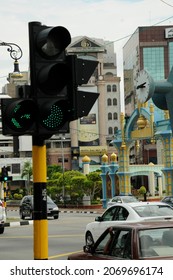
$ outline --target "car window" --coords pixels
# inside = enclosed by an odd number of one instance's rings
[[[144,230],[140,230],[139,233],[139,251],[140,249],[139,255],[142,257],[159,257],[173,256],[173,228],[158,228],[156,229]]]
[[[30,199],[28,197],[24,198],[24,201],[22,202],[26,203],[30,203]]]
[[[108,208],[108,210],[104,213],[102,217],[102,221],[112,221],[115,215],[118,208],[119,207],[110,207],[112,208]]]
[[[48,196],[47,197],[47,202],[50,203],[54,203],[52,199]]]
[[[129,214],[129,212],[123,207],[118,207],[118,209],[115,214],[114,216],[114,220],[118,220],[123,221],[121,220],[126,220]]]
[[[108,244],[110,243],[111,239],[111,232],[108,232],[106,236],[104,238],[98,245],[95,249],[95,253],[98,254],[107,254],[108,246],[109,248]]]
[[[136,206],[132,208],[137,212],[137,214],[142,217],[146,217],[163,216],[167,216],[165,215],[172,216],[173,214],[173,209],[170,207],[166,205],[143,205],[139,206]]]
[[[117,202],[118,198],[116,197],[117,198],[112,198],[111,202]]]
[[[111,246],[110,253],[111,256],[114,256],[118,258],[130,259],[132,258],[131,247],[131,231],[127,230],[118,230],[116,235],[115,236],[114,240]]]
[[[123,202],[127,203],[132,202],[138,202],[138,199],[135,197],[131,196],[127,196],[123,198]]]

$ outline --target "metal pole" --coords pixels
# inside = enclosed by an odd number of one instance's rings
[[[7,182],[4,181],[3,183],[4,193],[4,204],[5,210],[7,206],[6,201],[7,187]]]
[[[33,171],[34,193],[34,214],[33,218],[34,220],[34,259],[37,260],[44,260],[48,259],[48,232],[47,209],[47,194],[46,183],[47,179],[46,164],[46,146],[43,140],[38,137],[33,137],[33,147],[32,151],[33,159]]]
[[[64,168],[65,170],[64,165],[64,152],[63,139],[61,139],[61,151],[62,163],[62,167],[63,181],[62,192],[64,205],[65,207],[65,193],[64,178]]]

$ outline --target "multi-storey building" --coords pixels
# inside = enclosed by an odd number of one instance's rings
[[[104,153],[111,154],[115,149],[109,145],[116,130],[120,128],[120,112],[121,108],[120,99],[120,77],[117,77],[116,53],[114,53],[113,44],[110,42],[106,42],[100,39],[93,39],[86,37],[82,37],[74,38],[67,50],[69,54],[75,54],[86,59],[94,59],[99,61],[98,66],[89,81],[87,85],[81,86],[85,91],[99,92],[99,97],[91,110],[89,115],[78,120],[71,122],[69,126],[69,133],[53,135],[50,139],[46,140],[47,152],[47,164],[56,164],[63,165],[64,168],[68,170],[73,169],[82,169],[82,160],[85,155],[89,156],[91,160],[91,170],[101,163],[101,158]],[[15,158],[14,163],[17,157],[23,159],[27,159],[32,157],[32,136],[8,137],[1,135],[0,138],[0,144],[3,138],[3,142],[4,146],[8,146],[8,150],[10,147],[10,153],[5,151],[1,154],[3,158],[10,158],[9,165],[13,164],[12,158]],[[22,79],[13,79],[9,74],[9,84],[5,85],[3,89],[3,97],[8,94],[11,97],[15,97],[15,86],[19,84],[27,84],[29,80],[25,72]],[[4,164],[4,159],[0,163],[2,167]],[[21,168],[17,169],[21,172]]]
[[[139,71],[143,69],[147,70],[152,77],[155,81],[167,79],[169,73],[173,64],[173,26],[144,26],[142,27],[138,27],[130,38],[125,45],[123,49],[124,80],[125,108],[125,112],[127,117],[131,115],[134,110],[137,106],[136,91],[136,79]],[[161,161],[161,159],[158,155],[157,151],[157,147],[159,144],[159,151],[161,148],[159,140],[156,145],[147,141],[142,140],[140,144],[140,154],[135,154],[135,146],[132,147],[130,153],[130,163],[147,163],[151,162],[156,163]],[[155,111],[154,115],[155,121],[159,120],[164,119],[164,112],[156,107],[155,107],[154,111]],[[147,107],[152,103],[152,99],[147,102]]]

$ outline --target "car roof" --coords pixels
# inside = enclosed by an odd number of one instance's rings
[[[146,202],[142,202],[140,201],[138,202],[131,202],[127,203],[123,202],[121,203],[117,203],[109,207],[109,208],[117,206],[123,206],[123,205],[127,207],[143,206],[148,205],[154,206],[155,205],[163,205],[169,207],[170,207],[169,205],[164,203],[160,201],[156,202],[148,202],[150,201]]]
[[[121,228],[142,229],[146,229],[163,228],[171,228],[169,227],[173,228],[173,221],[168,219],[168,220],[151,221],[134,222],[128,222],[121,224],[117,224],[116,226],[112,226],[109,228],[116,228],[114,229]]]
[[[120,197],[124,198],[125,197],[135,197],[131,194],[127,194],[129,195],[118,195],[111,197],[113,198]]]

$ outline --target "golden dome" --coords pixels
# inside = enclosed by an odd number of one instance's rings
[[[112,153],[110,158],[111,160],[111,162],[117,162],[117,155],[114,153]]]
[[[85,155],[82,160],[82,162],[88,163],[87,162],[89,163],[91,161],[89,157],[86,155]]]
[[[140,116],[137,121],[137,125],[139,129],[143,129],[146,125],[146,123],[147,125],[146,120],[144,116]]]
[[[108,162],[108,157],[105,153],[102,157],[102,162]]]
[[[154,163],[151,162],[147,165],[151,166],[154,166]]]

